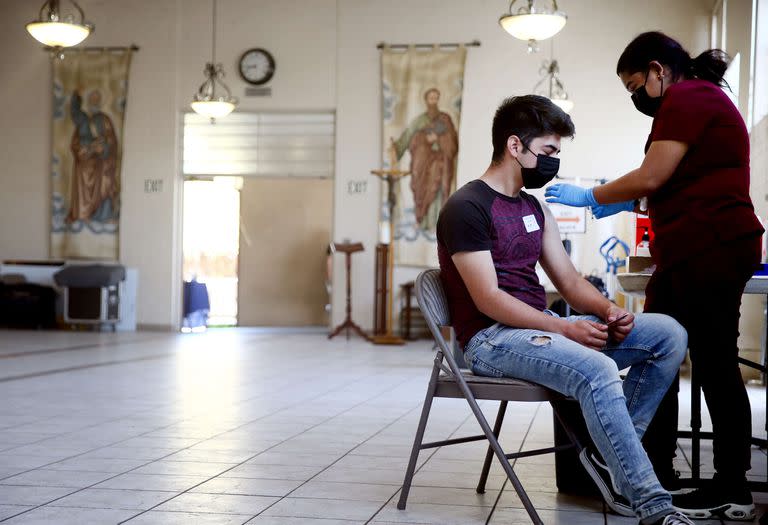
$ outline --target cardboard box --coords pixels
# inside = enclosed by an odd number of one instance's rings
[[[646,273],[622,273],[617,275],[617,279],[620,290],[625,293],[629,293],[640,294],[644,293],[646,287],[650,279],[651,275]]]
[[[644,256],[628,256],[627,259],[627,273],[639,273],[644,271],[649,268],[653,265],[652,258]]]

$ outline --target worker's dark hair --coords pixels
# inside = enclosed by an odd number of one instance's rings
[[[563,137],[572,137],[576,131],[570,116],[546,97],[535,95],[525,95],[512,97],[505,99],[496,111],[492,127],[492,141],[493,147],[492,164],[498,164],[503,160],[507,142],[510,136],[516,135],[527,148],[533,138],[554,134]]]
[[[728,86],[723,78],[729,62],[730,58],[725,52],[719,49],[709,49],[693,59],[677,40],[657,31],[642,33],[629,43],[618,60],[616,74],[631,74],[648,71],[650,61],[655,61],[670,68],[674,81],[681,78],[689,79],[696,78],[709,81],[719,86]]]

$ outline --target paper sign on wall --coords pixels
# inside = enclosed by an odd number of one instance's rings
[[[549,203],[548,205],[554,216],[557,221],[560,233],[586,233],[586,208],[580,207],[572,207],[553,203]]]

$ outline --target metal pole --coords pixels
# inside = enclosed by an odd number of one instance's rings
[[[383,42],[376,45],[377,49],[389,48],[392,49],[424,48],[445,47],[459,47],[463,46],[468,47],[480,47],[482,43],[478,40],[474,40],[466,43],[447,43],[429,44],[425,43],[411,44],[387,44]]]

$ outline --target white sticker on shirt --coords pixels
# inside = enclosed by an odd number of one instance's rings
[[[523,217],[523,221],[527,232],[528,233],[534,232],[540,230],[540,228],[536,220],[535,216],[531,214]]]

